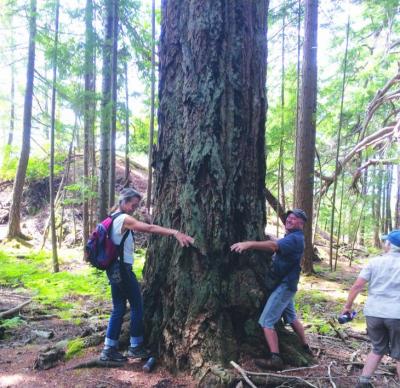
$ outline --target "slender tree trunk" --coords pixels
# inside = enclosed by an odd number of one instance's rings
[[[374,204],[373,209],[374,213],[374,245],[377,249],[381,247],[380,233],[381,213],[380,215],[381,201],[381,196],[382,192],[381,188],[382,182],[382,174],[380,169],[373,169],[378,172],[375,174],[375,180],[376,182],[374,186],[375,187],[374,194]]]
[[[50,141],[50,170],[49,177],[50,199],[50,220],[51,232],[53,272],[59,272],[59,266],[57,248],[57,241],[55,217],[55,213],[54,200],[55,196],[54,185],[54,158],[55,148],[55,116],[56,94],[57,70],[57,61],[58,39],[59,17],[59,0],[57,0],[55,7],[55,33],[54,42],[53,65],[52,95],[51,102],[51,118]]]
[[[347,64],[348,48],[349,36],[350,22],[350,18],[348,18],[346,29],[346,37],[345,54],[343,64],[342,86],[341,91],[341,98],[339,118],[339,125],[338,132],[336,149],[335,168],[335,175],[338,170],[339,166],[339,154],[341,143],[341,135],[343,120],[343,109],[345,88],[346,82]],[[331,217],[330,240],[329,258],[330,268],[331,272],[333,269],[333,246],[334,230],[334,226],[336,203],[337,179],[335,179],[334,184],[333,191],[332,204]],[[338,234],[337,239],[337,244],[339,243],[340,237]],[[336,259],[335,261],[335,269],[336,267]]]
[[[396,229],[400,229],[400,165],[397,165],[397,187],[396,200],[395,215],[394,213],[395,227]]]
[[[36,0],[31,0],[29,20],[29,44],[28,53],[27,76],[24,105],[22,145],[16,176],[14,182],[11,207],[10,208],[9,223],[8,228],[7,237],[11,239],[17,237],[23,237],[20,227],[20,210],[22,197],[30,151],[31,122],[32,118],[32,104],[34,80],[35,54],[36,24]]]
[[[112,81],[111,64],[113,13],[113,4],[112,0],[106,0],[106,7],[105,33],[103,47],[103,71],[101,110],[100,147],[99,183],[99,198],[98,219],[99,221],[105,218],[108,212],[109,204],[110,169],[110,144],[111,122],[111,87]]]
[[[368,169],[365,169],[363,174],[364,178],[362,184],[362,189],[361,194],[364,201],[368,193]],[[362,246],[366,245],[365,244],[365,215],[363,212],[362,218],[361,225],[360,223],[359,243]]]
[[[393,165],[387,165],[387,174],[386,195],[385,217],[385,228],[384,233],[386,234],[392,230],[393,229],[392,216],[391,202],[392,190],[393,168]]]
[[[148,178],[147,195],[146,206],[149,211],[151,206],[152,186],[152,166],[153,160],[154,126],[155,102],[155,0],[152,0],[152,42],[151,65],[151,103],[150,122],[149,145],[149,149],[148,156],[149,154],[148,173]]]
[[[96,127],[96,109],[97,105],[96,90],[97,81],[96,76],[97,62],[95,38],[96,34],[95,26],[93,25],[93,95],[93,120],[92,124],[90,128],[89,137],[89,153],[90,157],[89,162],[89,174],[91,178],[90,184],[91,192],[93,193],[97,191],[98,193],[98,175],[97,171],[96,148],[97,134]],[[89,229],[93,229],[96,224],[98,199],[93,195],[92,195],[89,201],[89,217],[88,219]],[[93,11],[93,20],[97,19],[96,18],[96,9],[92,7]]]
[[[63,174],[54,202],[54,207],[56,211],[61,201],[64,196],[64,186],[68,180],[71,162],[73,158],[72,154],[74,139],[75,141],[75,134],[77,130],[77,125],[75,125],[71,141],[69,147],[68,154],[67,158],[65,162],[65,168]],[[49,217],[46,222],[43,234],[42,241],[40,249],[43,249],[45,245],[48,233],[51,217]]]
[[[160,44],[159,129],[158,150],[153,164],[155,168],[154,207],[155,223],[183,230],[195,237],[195,247],[181,249],[173,238],[152,236],[144,271],[145,286],[144,293],[145,318],[148,340],[158,350],[165,364],[173,370],[191,369],[193,373],[201,373],[211,364],[226,364],[248,345],[255,347],[264,344],[257,319],[264,300],[262,289],[264,260],[261,252],[250,252],[242,256],[231,253],[229,247],[236,241],[264,238],[265,214],[265,120],[266,104],[265,81],[266,57],[267,1],[200,1],[163,0],[162,5],[162,20]],[[218,386],[215,382],[209,383],[207,374],[202,383]]]
[[[115,187],[116,153],[116,130],[117,96],[118,90],[117,85],[118,63],[118,31],[119,25],[118,18],[119,18],[118,14],[119,0],[113,0],[113,17],[112,40],[112,101],[111,124],[110,156],[110,166],[109,199],[109,206],[113,206],[115,201]]]
[[[15,66],[13,62],[11,65],[11,81],[10,102],[10,124],[8,137],[7,141],[7,145],[10,147],[12,146],[14,133],[15,119]]]
[[[281,134],[279,150],[279,157],[278,180],[277,184],[278,186],[278,196],[277,194],[278,201],[281,197],[281,203],[284,210],[286,208],[285,203],[284,178],[284,164],[283,159],[284,157],[283,146],[285,130],[285,123],[284,119],[285,107],[285,38],[286,12],[285,8],[284,13],[282,20],[282,28],[281,51]],[[277,212],[277,231],[276,235],[279,236],[280,217],[281,215]]]
[[[95,94],[94,55],[95,40],[94,42],[93,19],[93,4],[92,0],[86,0],[85,17],[85,72],[84,76],[85,88],[84,117],[84,158],[83,162],[84,176],[84,190],[82,190],[83,202],[83,241],[86,242],[89,235],[89,229],[90,223],[89,218],[89,205],[90,197],[88,194],[91,188],[93,174],[90,174],[91,150],[91,139],[93,137],[95,114]]]
[[[298,0],[297,21],[297,67],[296,72],[297,76],[296,83],[296,126],[295,137],[297,140],[299,132],[299,113],[300,105],[299,101],[300,91],[300,79],[301,75],[300,68],[301,62],[300,64],[301,42],[301,0]],[[293,190],[293,207],[296,202],[296,190]],[[295,162],[294,171],[297,171],[297,160],[295,157]],[[297,155],[297,142],[296,140],[295,149],[295,155]]]
[[[317,39],[318,17],[318,0],[306,0],[305,5],[305,35],[303,51],[302,82],[300,93],[300,104],[299,127],[296,140],[296,164],[295,179],[296,201],[295,206],[304,210],[308,216],[308,221],[305,225],[304,231],[305,235],[305,248],[303,266],[303,271],[307,274],[313,273],[312,219],[313,221],[313,198],[314,176],[315,143],[316,125],[316,107],[317,85]]]
[[[342,220],[343,201],[344,195],[344,188],[345,184],[344,180],[344,176],[342,174],[341,184],[341,188],[340,203],[339,216],[338,225],[337,238],[337,242],[335,254],[335,258],[334,271],[338,270],[337,269],[337,265],[339,250],[341,234]]]
[[[128,71],[127,58],[124,63],[125,88],[125,180],[125,187],[129,187],[130,181],[130,170],[129,149],[130,132],[129,129],[130,118],[129,111],[129,88]]]

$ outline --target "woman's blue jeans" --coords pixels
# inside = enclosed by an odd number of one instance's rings
[[[144,331],[143,322],[143,306],[142,297],[139,285],[135,275],[132,270],[132,265],[115,261],[107,270],[107,275],[110,281],[113,307],[106,334],[105,345],[110,346],[117,347],[126,308],[126,302],[129,301],[130,307],[130,333],[132,346],[138,345],[143,342],[143,335]]]

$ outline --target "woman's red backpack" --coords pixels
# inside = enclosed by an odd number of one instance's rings
[[[110,215],[97,225],[89,238],[85,248],[86,260],[93,266],[98,269],[103,270],[107,269],[120,255],[125,241],[129,233],[129,229],[124,235],[119,246],[114,243],[111,238],[111,230],[113,222],[119,215],[123,214],[121,211],[112,215]]]

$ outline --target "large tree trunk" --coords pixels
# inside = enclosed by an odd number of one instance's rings
[[[146,333],[150,343],[158,349],[164,361],[173,370],[191,369],[195,372],[207,367],[209,362],[226,363],[236,358],[245,344],[263,345],[257,319],[265,300],[262,290],[265,256],[260,253],[251,253],[239,256],[230,252],[230,244],[243,240],[264,238],[265,213],[265,176],[264,129],[266,109],[266,37],[268,1],[197,1],[163,0],[162,5],[162,22],[160,43],[159,130],[158,150],[154,158],[155,174],[155,223],[183,230],[195,237],[195,247],[182,249],[173,238],[152,237],[144,272],[145,282],[144,296]]]
[[[316,117],[317,77],[317,38],[318,16],[318,0],[306,0],[305,5],[305,35],[303,51],[302,83],[300,93],[299,127],[297,132],[296,145],[295,198],[295,206],[304,210],[308,216],[308,221],[305,225],[304,231],[305,235],[305,247],[303,267],[304,272],[308,274],[313,272],[312,222],[313,214],[314,163],[315,153]]]
[[[34,78],[35,56],[36,22],[36,0],[31,0],[31,3],[29,19],[29,44],[28,53],[27,76],[24,105],[23,127],[22,144],[16,176],[14,183],[13,190],[12,201],[10,209],[9,222],[7,237],[10,238],[14,238],[22,235],[20,227],[20,209],[22,197],[30,151],[30,146],[32,111],[32,105]]]

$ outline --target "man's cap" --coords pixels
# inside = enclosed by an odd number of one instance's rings
[[[305,212],[301,209],[296,208],[288,211],[287,210],[286,216],[287,218],[290,214],[294,214],[297,217],[303,219],[306,223],[307,219],[307,216]]]
[[[400,230],[394,230],[389,233],[389,234],[381,236],[382,240],[387,240],[393,245],[400,248]]]

